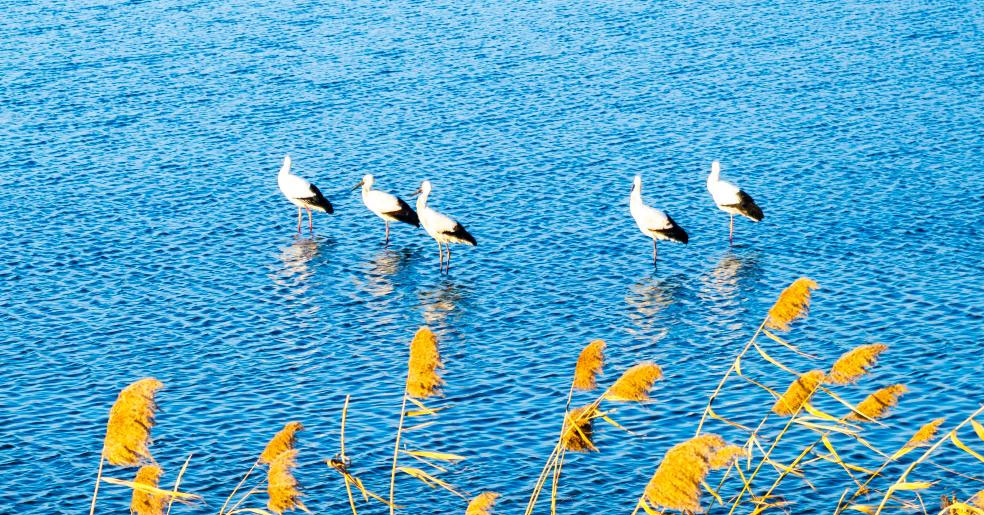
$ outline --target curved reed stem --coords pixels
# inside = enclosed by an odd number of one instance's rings
[[[699,436],[711,408],[711,405],[719,394],[732,372],[735,371],[738,362],[751,347],[755,342],[758,336],[763,330],[768,319],[768,315],[760,325],[754,334],[735,358],[715,389],[710,396],[698,425],[695,436]]]
[[[91,503],[89,515],[93,515],[94,514],[99,486],[101,479],[105,458],[104,454],[101,449],[100,454],[101,456],[98,468],[96,480]]]
[[[225,510],[229,503],[239,490],[256,467],[260,461],[256,460],[252,465],[227,498],[224,503],[222,507],[220,508],[219,515],[222,515],[227,512]],[[238,503],[232,508],[230,508],[230,511],[240,504]]]
[[[408,395],[405,387],[402,403],[400,416],[395,443],[391,470],[391,474],[389,492],[389,514],[393,515],[395,511],[394,497],[395,487],[395,481],[399,448],[406,411],[406,404]],[[409,384],[409,376],[406,384]]]
[[[346,396],[341,417],[340,442],[340,457],[343,464],[346,463],[345,450],[345,427],[347,410],[349,403],[350,395],[346,395]],[[349,480],[347,476],[343,476],[350,505],[353,515],[357,515],[354,499]]]

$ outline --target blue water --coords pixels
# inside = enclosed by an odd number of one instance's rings
[[[881,341],[891,347],[868,379],[837,391],[854,402],[880,386],[903,381],[911,390],[884,426],[867,428],[864,438],[890,453],[920,424],[943,415],[952,426],[981,402],[984,196],[981,191],[984,54],[984,6],[973,1],[516,2],[158,2],[0,3],[0,309],[0,512],[83,513],[88,504],[108,410],[119,388],[142,376],[163,380],[153,451],[170,485],[187,454],[194,453],[182,485],[206,497],[208,508],[175,507],[175,513],[213,513],[273,433],[289,420],[302,420],[300,479],[307,505],[319,513],[345,513],[342,479],[320,461],[336,453],[342,400],[351,393],[347,444],[354,471],[376,492],[385,492],[408,343],[418,325],[431,325],[441,341],[447,384],[437,425],[408,435],[411,448],[457,452],[470,458],[439,475],[467,494],[499,490],[501,513],[519,512],[556,435],[576,352],[592,338],[609,342],[605,386],[635,361],[656,360],[666,372],[648,404],[618,406],[614,418],[639,436],[598,425],[597,454],[571,456],[561,486],[561,513],[628,513],[667,448],[692,434],[707,396],[782,287],[803,274],[820,282],[810,317],[788,336],[816,361],[767,347],[799,371],[824,367],[854,345]],[[407,196],[425,177],[434,183],[432,205],[459,218],[479,240],[478,248],[457,248],[450,275],[438,274],[434,241],[407,225],[394,227],[390,247],[382,247],[383,226],[349,190],[365,172],[376,174],[378,188]],[[295,211],[277,191],[275,174],[285,153],[336,205],[336,215],[315,217],[315,237],[294,235]],[[646,201],[666,209],[691,235],[690,245],[662,245],[658,272],[651,265],[651,246],[628,215],[628,197],[633,175],[642,174]],[[727,216],[714,207],[703,183],[712,158],[764,207],[765,222],[736,221],[736,246],[727,246]],[[830,511],[851,480],[835,465],[815,462],[804,470],[817,492],[793,476],[778,490],[799,512]],[[465,501],[408,479],[396,491],[406,513],[463,513]],[[753,426],[770,405],[767,394],[735,381],[718,404],[718,412]],[[911,479],[944,479],[925,496],[931,510],[941,492],[967,496],[983,485],[929,467]],[[833,438],[843,457],[868,468],[881,462],[849,438]],[[791,377],[749,357],[744,369],[777,390]],[[969,474],[984,475],[979,461],[946,449],[937,461]],[[125,511],[126,489],[105,485],[99,513]],[[800,428],[776,457],[787,463],[814,435]],[[708,429],[740,443],[742,432],[714,423]],[[816,404],[840,415],[838,404],[819,399]],[[134,471],[108,468],[107,475],[126,478]]]

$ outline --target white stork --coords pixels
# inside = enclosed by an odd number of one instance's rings
[[[444,262],[444,252],[441,244],[447,247],[447,270],[449,270],[451,257],[450,244],[453,243],[477,246],[476,240],[461,224],[447,216],[427,206],[428,197],[431,191],[432,186],[429,180],[424,180],[419,188],[414,194],[419,195],[416,201],[416,208],[421,222],[426,232],[439,244],[439,265],[443,270]]]
[[[367,174],[353,189],[363,188],[361,194],[363,202],[368,209],[384,220],[386,230],[384,244],[388,244],[389,232],[389,222],[404,222],[416,227],[420,226],[418,215],[405,201],[391,194],[377,190],[373,190],[374,178],[371,174]]]
[[[729,243],[733,244],[734,215],[739,214],[755,222],[761,221],[764,217],[762,210],[757,206],[752,197],[732,183],[720,179],[720,164],[716,159],[711,166],[711,171],[707,179],[707,188],[718,208],[730,215],[729,232]]]
[[[309,223],[309,231],[313,233],[313,225],[311,217],[311,209],[331,214],[333,210],[331,203],[325,198],[319,189],[308,181],[296,175],[290,174],[291,164],[291,157],[286,155],[277,178],[279,188],[286,198],[298,208],[298,219],[297,232],[301,233],[302,213],[302,208],[307,211]]]
[[[630,196],[630,212],[641,232],[645,235],[653,239],[653,262],[655,268],[657,261],[657,241],[662,239],[686,244],[689,238],[687,233],[667,214],[663,211],[643,204],[641,194],[641,177],[637,175],[634,179],[634,183]]]

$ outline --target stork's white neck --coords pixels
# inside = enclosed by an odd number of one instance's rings
[[[642,205],[641,192],[641,178],[637,176],[634,180],[633,187],[630,196],[630,205]]]
[[[427,203],[430,191],[429,189],[423,189],[419,195],[416,200],[416,206],[418,212],[426,208]]]
[[[711,167],[711,171],[707,179],[707,182],[709,185],[717,182],[720,180],[720,165],[718,161],[713,161]]]

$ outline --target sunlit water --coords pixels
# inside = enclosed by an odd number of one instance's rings
[[[175,513],[214,512],[270,436],[287,420],[302,420],[300,477],[308,506],[322,513],[345,513],[342,479],[321,462],[337,452],[341,401],[351,393],[347,446],[355,471],[375,491],[384,493],[408,343],[418,325],[431,325],[441,340],[447,385],[436,425],[408,435],[408,446],[469,456],[440,476],[467,494],[499,490],[503,514],[520,511],[557,433],[576,353],[592,338],[609,342],[604,386],[635,361],[654,360],[666,371],[647,404],[618,406],[612,417],[637,435],[598,426],[599,453],[571,456],[560,489],[562,513],[628,513],[666,448],[692,434],[707,396],[782,287],[802,274],[820,282],[810,317],[787,336],[815,361],[773,348],[774,355],[799,370],[823,367],[858,343],[884,342],[891,347],[868,379],[837,391],[853,402],[880,386],[903,381],[911,390],[885,426],[866,429],[865,438],[890,453],[919,425],[941,415],[954,424],[980,403],[984,202],[978,172],[982,162],[982,4],[952,1],[854,2],[471,2],[429,3],[163,2],[0,3],[0,307],[0,512],[81,513],[87,508],[109,406],[122,386],[145,375],[164,380],[153,450],[170,484],[187,454],[194,453],[182,485],[208,499],[208,509],[175,508]],[[383,226],[349,189],[365,172],[377,175],[377,187],[406,196],[426,177],[434,183],[432,205],[461,219],[480,242],[477,248],[456,248],[450,275],[438,274],[436,246],[422,231],[396,225],[389,248],[382,247]],[[315,217],[315,237],[295,237],[295,210],[277,192],[275,174],[284,154],[336,204],[336,215]],[[665,209],[691,233],[690,245],[662,245],[658,272],[652,269],[651,246],[628,217],[628,196],[634,174],[642,174],[646,201]],[[727,245],[727,216],[714,208],[703,182],[714,159],[765,208],[765,222],[736,221],[736,246]],[[838,467],[820,462],[804,469],[816,492],[793,476],[778,490],[801,513],[831,510],[850,481]],[[767,393],[735,381],[718,403],[719,413],[753,426],[771,403]],[[396,491],[409,513],[463,513],[465,501],[408,479]],[[925,496],[932,506],[942,492],[966,496],[983,486],[928,467],[912,479],[946,479]],[[792,377],[749,358],[744,369],[780,391]],[[834,437],[845,459],[870,468],[880,461],[848,438]],[[125,511],[126,489],[105,485],[100,512]],[[945,450],[938,462],[984,477],[980,462]],[[799,427],[777,457],[785,463],[816,436]],[[741,443],[742,432],[714,422],[707,428]],[[840,405],[820,399],[817,405],[841,415]],[[126,478],[134,471],[108,468],[107,475]]]

